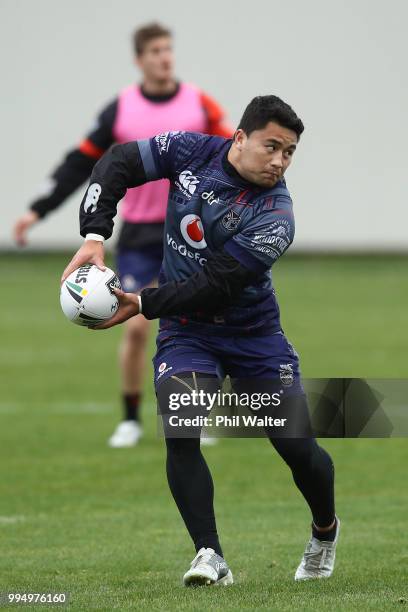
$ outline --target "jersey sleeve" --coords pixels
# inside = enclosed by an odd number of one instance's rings
[[[206,134],[221,136],[227,138],[231,138],[235,132],[226,119],[225,112],[221,105],[213,98],[204,92],[200,92],[200,98],[201,104],[207,118],[207,125]]]
[[[224,249],[241,263],[252,270],[260,272],[268,270],[285,252],[293,241],[295,232],[294,218],[292,208],[279,208],[279,202],[275,202],[276,208],[258,213],[251,218],[241,232],[236,234],[224,244]]]
[[[41,218],[60,206],[70,195],[88,179],[96,162],[113,143],[113,128],[117,107],[117,99],[104,108],[97,118],[96,122],[87,135],[76,148],[69,152],[63,160],[52,173],[42,187],[36,198],[30,203],[30,208],[38,214]]]
[[[197,154],[197,150],[205,143],[208,137],[198,133],[178,131],[161,133],[151,139],[138,141],[139,149],[141,157],[147,178],[150,181],[166,178],[171,179],[184,165],[192,156]]]
[[[79,150],[86,155],[96,160],[100,158],[104,153],[114,142],[113,128],[117,112],[118,102],[117,98],[110,103],[99,113],[95,122],[83,140],[79,144]]]

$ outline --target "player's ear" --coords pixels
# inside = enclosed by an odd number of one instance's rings
[[[244,144],[246,138],[246,134],[241,128],[237,129],[234,135],[234,143],[239,151],[241,151]]]
[[[141,70],[143,69],[143,64],[141,60],[141,56],[140,54],[136,54],[135,56],[134,54],[134,59],[133,59],[135,66]]]

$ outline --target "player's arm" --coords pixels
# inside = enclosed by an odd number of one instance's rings
[[[95,166],[92,173],[90,183],[80,206],[80,232],[85,241],[63,273],[61,283],[80,265],[89,262],[103,268],[103,241],[111,236],[118,203],[128,188],[139,186],[147,182],[171,177],[177,167],[200,141],[207,138],[201,135],[185,132],[168,132],[148,140],[136,141],[114,146],[103,156]]]
[[[63,273],[61,281],[62,283],[73,270],[86,263],[93,263],[104,270],[104,240],[111,236],[118,203],[124,196],[128,188],[140,186],[148,181],[140,153],[138,142],[135,141],[121,145],[114,145],[95,165],[91,175],[90,184],[82,200],[80,208],[80,233],[86,240],[77,252]]]
[[[254,283],[260,274],[265,271],[265,267],[254,262],[255,267],[248,267],[240,262],[223,249],[217,252],[207,261],[202,270],[194,274],[185,280],[168,282],[157,288],[144,289],[139,296],[135,294],[125,293],[120,290],[114,290],[120,302],[120,308],[114,317],[95,329],[105,329],[123,322],[134,315],[141,313],[148,319],[200,312],[207,314],[216,313],[230,305],[245,287]]]
[[[224,248],[210,257],[202,269],[185,280],[168,282],[157,288],[144,289],[139,296],[115,290],[120,302],[120,308],[113,318],[97,328],[104,329],[120,323],[137,314],[141,313],[148,319],[200,312],[208,314],[218,313],[233,303],[245,287],[251,285],[277,261],[293,241],[294,233],[293,215],[290,209],[284,210],[276,209],[276,211],[260,215],[248,223],[244,231],[236,235],[224,245]]]
[[[46,181],[40,195],[33,200],[28,211],[17,220],[14,226],[14,237],[16,242],[22,246],[26,244],[28,231],[30,227],[45,217],[52,211],[61,206],[68,197],[88,179],[96,162],[113,143],[113,126],[117,109],[117,99],[107,106],[99,115],[94,127],[75,149],[69,152],[61,163]]]

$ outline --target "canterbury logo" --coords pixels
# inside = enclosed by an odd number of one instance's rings
[[[179,176],[179,180],[184,189],[188,190],[190,194],[194,194],[196,189],[196,185],[200,182],[199,181],[189,170],[184,170]]]

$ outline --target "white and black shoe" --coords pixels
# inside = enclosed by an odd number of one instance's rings
[[[191,563],[190,569],[184,575],[183,580],[184,586],[203,586],[220,585],[227,586],[233,584],[233,576],[225,560],[211,548],[201,548]]]
[[[119,423],[114,432],[108,441],[108,445],[112,448],[127,448],[136,446],[143,435],[143,430],[138,422],[131,420],[126,420]]]
[[[306,580],[320,578],[327,578],[331,576],[334,569],[336,549],[340,528],[340,521],[336,516],[336,533],[334,541],[326,541],[320,540],[312,536],[307,545],[304,554],[295,574],[295,580]]]

